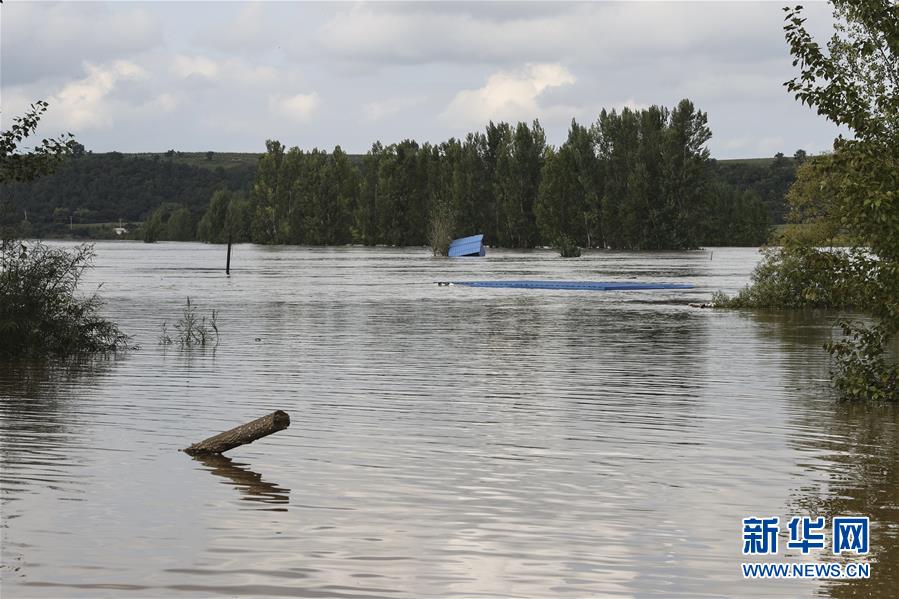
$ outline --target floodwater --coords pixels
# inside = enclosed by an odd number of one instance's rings
[[[2,596],[10,597],[512,597],[891,596],[899,582],[899,415],[895,408],[836,403],[826,383],[831,315],[789,316],[691,308],[718,290],[733,291],[746,283],[759,254],[751,249],[663,253],[592,252],[577,260],[561,260],[553,252],[491,252],[487,259],[434,259],[423,249],[235,247],[230,278],[223,274],[225,247],[196,244],[97,243],[96,268],[87,276],[86,289],[103,282],[106,310],[141,347],[137,352],[60,367],[25,364],[0,366]],[[745,559],[741,552],[744,516],[817,516],[871,516],[871,579],[832,584],[801,580],[743,580],[740,562],[848,562],[862,558],[788,549],[783,525],[778,556]],[[434,281],[503,278],[693,282],[695,290],[605,292],[438,287]],[[276,409],[290,412],[291,428],[217,458],[193,459],[178,449]],[[204,314],[215,308],[222,339],[216,348],[186,350],[157,343],[163,321],[171,329],[188,295]]]

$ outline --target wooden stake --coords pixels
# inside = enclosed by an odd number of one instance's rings
[[[229,233],[227,249],[226,270],[226,275],[230,275],[230,266],[231,256],[232,238],[230,233]]]
[[[213,454],[220,454],[236,447],[247,444],[266,436],[287,428],[290,424],[290,416],[285,412],[277,409],[277,411],[194,444],[182,450],[190,455]]]

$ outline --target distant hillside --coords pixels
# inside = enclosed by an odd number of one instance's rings
[[[31,183],[5,185],[0,191],[12,201],[19,219],[27,218],[33,235],[51,237],[71,236],[98,237],[111,235],[111,227],[86,226],[99,223],[138,222],[145,220],[154,209],[166,202],[187,206],[195,222],[202,216],[215,189],[248,191],[252,185],[261,153],[183,152],[170,151],[162,153],[88,153],[75,157],[53,174]],[[711,176],[737,189],[755,192],[765,202],[771,224],[782,224],[786,210],[784,197],[795,176],[795,162],[792,158],[782,157],[711,161]],[[350,162],[361,167],[363,155],[349,155]]]
[[[159,205],[169,202],[186,206],[195,219],[199,219],[217,188],[248,192],[255,175],[258,156],[253,154],[218,154],[208,159],[205,153],[142,154],[132,155],[114,152],[99,154],[86,153],[73,158],[52,174],[32,182],[5,185],[0,190],[15,206],[17,219],[27,219],[31,234],[38,236],[69,236],[76,228],[71,225],[142,221]],[[104,236],[100,229],[80,227],[75,234],[89,237]]]
[[[776,225],[784,223],[787,210],[785,195],[795,179],[796,159],[779,155],[771,158],[736,159],[713,161],[712,176],[737,189],[754,191],[762,200],[768,211],[770,222]]]
[[[209,170],[214,170],[220,167],[227,169],[241,168],[254,170],[262,153],[243,153],[221,152],[178,152],[171,149],[169,152],[157,153],[134,153],[124,154],[124,156],[130,158],[154,160],[167,160],[175,164],[181,164],[193,167],[197,167]]]

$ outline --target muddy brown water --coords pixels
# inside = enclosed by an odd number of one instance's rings
[[[593,252],[565,261],[548,251],[490,251],[487,259],[435,260],[423,249],[235,247],[231,278],[224,275],[225,248],[199,244],[110,242],[97,244],[96,268],[87,275],[86,289],[101,283],[107,313],[132,335],[141,350],[67,365],[0,364],[2,597],[153,597],[262,596],[337,597],[838,596],[891,597],[899,582],[899,415],[894,407],[836,403],[827,385],[829,315],[784,315],[695,309],[688,305],[743,286],[759,256],[753,249],[658,253]],[[743,580],[741,519],[748,516],[799,516],[870,515],[872,578],[863,581]],[[504,278],[693,282],[695,290],[605,292],[437,287],[434,281]],[[291,428],[217,458],[192,459],[177,449],[276,409],[291,413]],[[186,350],[156,343],[163,321],[171,329],[188,295],[204,314],[215,308],[222,339],[216,348]],[[833,561],[829,552],[782,551],[771,562]]]

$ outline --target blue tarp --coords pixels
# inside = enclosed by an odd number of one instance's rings
[[[690,284],[658,283],[622,282],[561,281],[516,280],[502,280],[498,281],[457,281],[450,284],[457,285],[475,287],[504,288],[572,290],[609,291],[618,290],[643,290],[666,289],[690,289],[694,286]]]
[[[452,257],[475,256],[485,256],[485,249],[483,243],[483,234],[457,239],[452,241],[449,247],[447,256]]]

